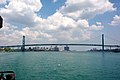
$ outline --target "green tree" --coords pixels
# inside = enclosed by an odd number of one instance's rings
[[[11,48],[4,48],[4,49],[6,52],[10,52],[11,50]]]

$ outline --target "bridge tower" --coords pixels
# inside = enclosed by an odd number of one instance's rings
[[[24,37],[23,35],[22,44],[21,50],[24,52],[25,50],[25,35]]]
[[[104,34],[102,34],[102,51],[104,51]]]

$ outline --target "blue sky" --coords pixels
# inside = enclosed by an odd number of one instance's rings
[[[21,39],[23,35],[25,35],[27,39],[26,43],[81,43],[85,41],[89,41],[85,43],[100,43],[100,37],[93,40],[91,39],[102,34],[103,33],[107,36],[114,38],[112,39],[116,39],[119,41],[120,37],[119,38],[120,28],[120,1],[118,0],[1,0],[0,3],[0,14],[4,19],[4,26],[0,31],[1,42],[0,43],[2,45],[21,44]],[[115,41],[116,40],[110,40],[106,38],[106,44],[120,44]]]
[[[52,2],[52,0],[41,0],[41,2],[43,5],[43,6],[39,12],[38,11],[38,15],[41,15],[42,18],[46,18],[51,15],[55,13],[56,11],[57,10],[62,6],[65,4],[65,0],[59,0],[56,2]],[[47,5],[46,6],[46,4],[47,4]]]

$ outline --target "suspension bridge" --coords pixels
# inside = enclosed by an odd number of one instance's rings
[[[41,44],[43,43],[37,44],[25,44],[25,36],[23,36],[22,43],[21,45],[14,45],[4,46],[0,46],[0,48],[8,48],[17,47],[21,47],[21,51],[25,51],[26,50],[25,47],[36,46],[65,46],[65,48],[69,50],[69,46],[96,46],[101,47],[101,49],[103,52],[105,47],[113,48],[111,47],[118,48],[120,47],[120,45],[112,44],[113,45],[107,44],[108,45],[103,44],[105,43],[104,37],[104,33],[103,35],[102,33],[101,42],[100,44],[86,44],[88,43],[84,44],[78,44],[80,43],[76,44],[78,43],[74,44],[75,43],[71,44],[67,44],[69,43],[61,44],[63,43],[59,44],[60,43],[52,44]]]

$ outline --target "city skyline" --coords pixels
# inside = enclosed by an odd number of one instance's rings
[[[21,38],[24,34],[27,38],[26,43],[79,43],[86,40],[90,40],[95,37],[102,34],[103,33],[117,40],[119,40],[120,39],[119,35],[120,29],[119,24],[120,26],[120,4],[119,0],[1,0],[0,3],[0,15],[3,17],[4,21],[4,26],[0,31],[0,44],[2,45],[21,44]],[[91,43],[96,41],[101,42],[96,39],[93,39]],[[110,41],[110,42],[111,43],[115,43],[114,41]],[[109,43],[109,42],[107,39],[108,43]]]

